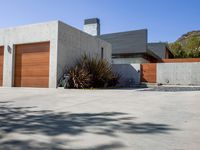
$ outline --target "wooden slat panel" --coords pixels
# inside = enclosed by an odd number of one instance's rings
[[[18,77],[22,77],[20,76],[24,77],[28,77],[32,76],[37,77],[48,77],[49,75],[48,71],[50,70],[45,66],[23,66],[23,67],[22,71],[18,66],[17,69],[15,71],[16,75],[14,76]]]
[[[2,86],[3,82],[3,63],[4,51],[4,47],[2,46],[0,46],[0,86]]]
[[[48,87],[48,83],[49,79],[48,77],[15,77],[15,83],[16,87],[41,87],[39,88],[44,87],[44,88]]]
[[[141,64],[141,82],[156,83],[156,64],[150,63],[152,64]]]
[[[48,87],[49,75],[49,54],[50,44],[49,42],[45,42],[43,43],[38,43],[28,44],[16,45],[15,50],[15,75],[14,86],[19,87]]]
[[[180,58],[176,59],[162,59],[162,62],[165,63],[174,63],[187,62],[200,62],[200,58]]]

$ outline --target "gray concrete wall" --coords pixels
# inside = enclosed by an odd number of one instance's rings
[[[84,32],[85,32],[93,36],[97,36],[100,35],[100,26],[96,23],[94,24],[88,24],[84,25],[84,30],[83,28]]]
[[[157,64],[157,83],[167,84],[171,84],[190,85],[200,85],[200,63],[161,63]]]
[[[4,56],[3,77],[3,86],[9,87],[13,86],[14,67],[14,55],[15,51],[14,49],[14,45],[19,44],[35,43],[38,42],[50,41],[50,60],[49,83],[49,87],[53,88],[56,87],[57,83],[56,77],[57,75],[57,54],[58,26],[58,21],[52,21],[52,22],[36,24],[17,27],[16,28],[0,29],[0,45],[4,45]],[[8,50],[8,46],[9,46],[11,50],[11,54]]]
[[[94,37],[86,33],[76,29],[68,25],[61,22],[59,22],[58,39],[58,66],[57,71],[58,75],[58,79],[62,76],[63,72],[66,68],[66,67],[70,67],[74,64],[76,60],[82,56],[84,54],[88,54],[91,56],[99,56],[100,58],[101,53],[101,49],[103,46],[104,50],[104,57],[110,64],[111,62],[111,53],[112,49],[111,44],[100,39],[96,37]]]
[[[137,57],[139,58],[113,58],[112,61],[113,64],[131,64],[140,63],[138,64],[145,63],[149,63],[149,61],[141,57]]]
[[[113,64],[112,67],[113,71],[120,74],[121,76],[121,78],[120,78],[118,86],[127,87],[133,87],[140,84],[140,64]]]

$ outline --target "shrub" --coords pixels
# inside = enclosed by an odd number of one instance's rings
[[[120,77],[119,75],[112,72],[112,69],[109,63],[105,60],[101,59],[97,57],[92,57],[85,55],[84,55],[79,59],[78,59],[73,67],[69,68],[67,72],[66,73],[69,77],[68,84],[69,82],[69,88],[97,88],[112,87],[116,85],[117,84]]]
[[[77,66],[74,67],[70,69],[69,68],[68,74],[69,78],[68,83],[69,81],[69,86],[72,88],[76,88],[78,89],[83,88],[81,89],[85,88],[89,88],[91,84],[90,81],[91,83],[91,76],[88,71],[84,69]]]

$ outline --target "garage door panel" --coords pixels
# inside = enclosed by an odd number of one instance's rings
[[[37,66],[46,65],[44,66],[49,65],[49,62],[45,60],[43,61],[36,61],[38,62],[32,61],[30,60],[29,62],[25,61],[19,62],[21,61],[16,62],[15,66],[29,66],[29,67],[33,66]]]
[[[15,82],[15,86],[20,87],[20,86],[25,87],[48,87],[49,75],[49,42],[45,42],[43,43],[39,43],[20,45],[16,45],[15,50]]]
[[[48,87],[48,79],[50,78],[46,77],[21,77],[23,78],[19,77],[16,77],[15,80],[16,80],[15,83],[15,87],[45,87],[43,88]]]
[[[45,66],[36,67],[34,66],[32,67],[26,66],[22,68],[24,69],[23,70],[19,68],[15,71],[17,75],[15,76],[17,77],[24,76],[28,77],[26,76],[31,76],[29,77],[33,76],[40,77],[40,76],[44,77],[45,75],[46,77],[50,74],[48,73],[49,69]]]
[[[3,82],[3,63],[4,51],[4,47],[2,46],[0,46],[0,86],[2,86]]]
[[[16,57],[18,57],[18,62],[17,60],[16,65],[31,65],[40,64],[44,64],[45,62],[45,66],[47,64],[49,64],[49,53],[47,52],[43,53],[45,52],[41,53],[35,52],[36,53],[23,54],[25,53],[19,54],[17,54]]]
[[[36,52],[48,52],[49,50],[49,46],[50,48],[49,42],[44,42],[42,43],[38,43],[26,44],[16,45],[16,47],[20,52],[27,53],[32,53],[33,51]],[[33,46],[34,44],[34,48]]]

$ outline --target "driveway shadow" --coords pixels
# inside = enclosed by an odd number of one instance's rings
[[[76,136],[87,133],[98,135],[102,135],[112,137],[118,137],[118,133],[137,134],[168,134],[170,131],[177,130],[166,124],[160,124],[147,122],[137,123],[135,121],[136,117],[133,117],[129,114],[121,112],[113,112],[91,113],[80,113],[60,112],[56,112],[49,110],[35,110],[36,107],[15,107],[9,102],[5,102],[0,104],[0,149],[10,149],[14,150],[21,149],[62,149],[61,146],[63,141],[52,141],[49,143],[39,143],[35,141],[28,141],[30,140],[23,141],[15,139],[16,140],[5,140],[6,135],[10,133],[19,133],[27,135],[35,134],[39,133],[51,137],[61,135],[65,135]],[[92,148],[87,149],[115,149],[123,147],[123,144],[114,142],[103,145],[98,145]],[[64,144],[67,144],[66,140]]]

